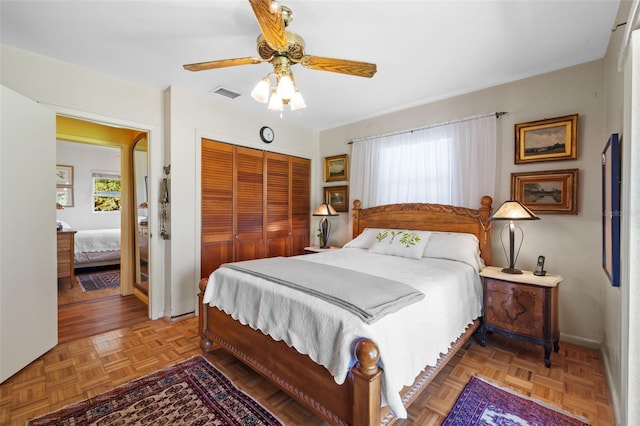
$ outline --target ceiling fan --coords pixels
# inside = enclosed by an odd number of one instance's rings
[[[292,110],[306,107],[300,93],[296,88],[291,71],[291,66],[299,63],[305,68],[371,78],[377,71],[376,64],[347,60],[307,55],[304,51],[305,44],[302,37],[285,29],[293,18],[291,10],[275,1],[269,0],[249,0],[262,32],[257,39],[257,50],[260,58],[248,57],[210,61],[183,65],[185,69],[191,71],[199,71],[243,65],[259,64],[267,61],[272,64],[274,71],[261,80],[252,92],[252,97],[260,102],[266,103],[270,95],[269,108],[282,110],[283,104],[290,104]],[[275,77],[277,87],[271,87],[270,80],[271,75]]]

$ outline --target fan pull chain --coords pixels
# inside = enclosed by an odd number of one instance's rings
[[[488,226],[485,226],[480,217],[478,217],[479,222],[484,232],[484,244],[486,247],[488,240],[488,232],[490,231],[492,224],[490,222]]]

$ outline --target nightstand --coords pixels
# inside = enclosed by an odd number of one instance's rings
[[[304,248],[305,253],[309,254],[312,253],[318,253],[336,250],[337,250],[341,249],[339,247],[335,247],[321,248],[317,246],[310,246]]]
[[[68,230],[62,230],[60,231],[56,231],[57,235],[57,276],[58,280],[68,280],[69,284],[69,288],[73,287],[73,283],[75,279],[74,268],[74,238],[76,231]]]
[[[552,347],[555,353],[559,351],[558,286],[562,279],[559,275],[536,276],[531,272],[525,271],[521,274],[509,274],[501,272],[501,268],[495,267],[486,267],[480,273],[483,285],[483,319],[481,345],[486,345],[486,332],[497,332],[510,338],[544,346],[544,363],[547,368],[551,367],[550,354]]]

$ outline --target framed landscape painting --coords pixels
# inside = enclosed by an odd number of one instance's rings
[[[557,170],[533,172],[511,173],[511,198],[520,202],[535,213],[562,214],[578,214],[577,198],[579,169],[567,169],[565,170]]]
[[[334,208],[336,212],[348,212],[349,205],[348,204],[348,186],[334,186],[330,187],[324,187],[325,198],[325,202],[329,204]]]
[[[557,160],[568,160],[577,158],[577,130],[578,114],[517,124],[515,126],[515,164]]]
[[[325,182],[339,181],[343,181],[348,180],[348,167],[347,154],[340,155],[329,157],[325,157],[324,162],[324,178]]]

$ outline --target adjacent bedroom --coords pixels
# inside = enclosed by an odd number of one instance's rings
[[[147,148],[145,135],[134,129],[120,129],[58,116],[58,139],[56,143],[56,211],[59,314],[72,308],[76,312],[95,311],[91,304],[108,297],[119,307],[123,303],[131,304],[141,320],[147,318],[148,290],[149,286],[147,226],[148,222],[147,181]],[[110,324],[105,318],[88,319],[95,316],[82,315],[83,319],[76,324],[60,323],[59,337],[63,342],[67,336],[91,335]],[[131,247],[127,248],[129,239],[123,238],[128,228],[134,231]],[[135,204],[131,214],[121,207],[131,199]]]

